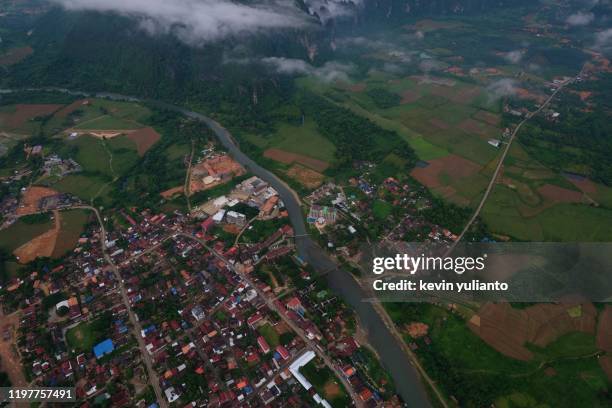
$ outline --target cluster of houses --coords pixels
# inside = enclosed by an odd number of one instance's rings
[[[289,285],[284,288],[291,296],[280,295],[253,273],[259,266],[293,254],[293,230],[287,223],[247,245],[233,246],[216,239],[211,229],[218,224],[245,227],[249,221],[243,213],[232,209],[236,201],[257,210],[257,217],[266,223],[287,214],[275,190],[255,176],[238,184],[231,194],[210,201],[218,210],[198,222],[179,212],[165,214],[127,208],[116,212],[117,227],[106,231],[105,241],[101,243],[99,227],[91,227],[68,256],[36,271],[3,290],[3,303],[8,311],[20,309],[19,346],[24,365],[35,384],[42,386],[74,386],[82,408],[96,405],[156,407],[146,388],[151,381],[157,381],[167,403],[194,403],[200,406],[279,406],[330,405],[321,389],[316,390],[300,368],[306,363],[325,367],[306,342],[313,341],[330,356],[367,406],[377,406],[385,403],[378,384],[371,380],[346,320],[352,312],[337,299],[318,289],[300,262],[291,263],[301,284],[299,289]],[[152,362],[155,378],[148,376],[145,360]],[[117,267],[121,280],[106,259],[107,255]],[[138,329],[131,324],[130,313],[135,313]],[[297,333],[278,314],[300,328]],[[242,274],[248,274],[252,280],[246,281]]]

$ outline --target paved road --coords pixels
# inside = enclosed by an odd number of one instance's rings
[[[303,330],[294,323],[286,314],[282,309],[281,311],[274,302],[274,298],[269,297],[252,281],[248,275],[238,270],[221,254],[211,247],[209,247],[205,241],[189,234],[183,233],[176,234],[197,242],[209,251],[216,257],[225,263],[230,270],[239,275],[241,279],[250,285],[265,302],[267,306],[278,314],[281,318],[304,342],[312,350],[323,360],[327,367],[331,369],[343,384],[347,392],[358,407],[364,406],[352,386],[343,374],[342,370],[338,367],[326,353],[322,351],[317,343],[307,337]]]
[[[325,272],[325,276],[331,289],[338,294],[355,310],[370,345],[376,350],[381,362],[393,379],[397,392],[410,407],[418,408],[431,406],[430,402],[415,360],[405,352],[405,343],[394,327],[388,323],[388,316],[382,307],[375,307],[374,303],[363,301],[369,297],[360,285],[349,272],[339,268],[322,248],[310,239],[304,220],[299,196],[273,173],[263,168],[241,151],[229,131],[212,119],[202,114],[179,107],[151,100],[147,102],[178,112],[206,123],[216,135],[218,139],[236,160],[253,174],[263,179],[277,190],[289,213],[289,217],[295,232],[296,247],[301,258],[307,262],[318,272]],[[94,94],[52,87],[15,90],[0,89],[0,94],[27,90],[38,91],[54,91],[84,97],[97,97],[136,102],[144,102],[135,97],[106,93],[98,93]]]
[[[549,97],[537,110],[528,114],[516,127],[510,137],[505,147],[485,192],[477,208],[457,239],[451,246],[447,252],[447,255],[451,253],[458,243],[462,240],[464,236],[469,230],[479,215],[495,185],[500,172],[503,167],[503,164],[513,142],[522,126],[546,107],[565,86],[572,82],[571,79],[562,83]]]
[[[126,289],[118,268],[108,253],[106,246],[106,233],[103,221],[98,210],[94,207],[88,206],[76,206],[72,208],[88,209],[94,212],[99,222],[101,231],[100,236],[101,246],[104,257],[112,270],[118,283],[123,303],[127,310],[130,321],[133,328],[133,334],[137,341],[147,370],[150,385],[153,387],[159,406],[163,408],[169,407],[161,389],[159,379],[156,372],[153,367],[153,363],[147,350],[144,340],[141,335],[141,326],[136,317],[132,309],[128,298]]]

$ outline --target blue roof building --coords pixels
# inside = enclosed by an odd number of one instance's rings
[[[114,350],[114,345],[111,339],[107,339],[93,347],[93,351],[96,358],[98,359],[104,356],[104,355],[112,353]]]

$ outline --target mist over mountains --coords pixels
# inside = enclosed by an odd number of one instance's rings
[[[265,108],[267,103],[276,103],[292,92],[292,82],[287,76],[307,74],[329,81],[344,80],[367,69],[353,59],[356,46],[388,54],[391,58],[379,68],[392,72],[399,72],[410,64],[427,72],[438,69],[440,62],[427,56],[415,55],[407,48],[411,42],[421,41],[425,33],[406,34],[401,40],[403,48],[395,46],[393,38],[381,38],[377,35],[407,24],[417,18],[463,15],[480,15],[496,9],[520,7],[534,2],[526,0],[247,0],[236,2],[222,0],[39,0],[52,6],[27,27],[28,39],[35,51],[25,63],[11,67],[4,85],[15,86],[61,86],[95,91],[105,90],[176,101],[196,100],[213,110],[240,105],[251,111]],[[576,25],[588,24],[592,7],[585,4],[582,14],[563,18]],[[509,61],[520,61],[523,55],[521,50],[509,49],[505,55]],[[599,41],[606,47],[609,38],[603,32]]]

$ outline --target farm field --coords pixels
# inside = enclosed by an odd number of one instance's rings
[[[335,146],[328,140],[317,132],[314,120],[306,120],[304,124],[300,126],[293,125],[286,123],[279,123],[276,132],[268,136],[245,135],[245,138],[260,148],[264,149],[273,148],[293,153],[305,155],[325,162],[332,163],[335,157]]]
[[[496,406],[510,407],[521,406],[584,406],[595,407],[604,406],[597,395],[610,387],[605,373],[598,362],[595,340],[596,335],[592,320],[591,329],[586,331],[555,332],[543,345],[526,344],[525,352],[531,355],[530,359],[520,360],[506,356],[487,344],[470,328],[465,320],[444,308],[432,305],[408,306],[404,304],[387,305],[388,312],[400,328],[414,320],[428,324],[427,337],[432,341],[427,345],[422,338],[414,339],[405,331],[405,340],[418,346],[416,352],[426,369],[444,391],[448,386],[460,394],[459,398],[465,405],[479,406],[492,399]],[[499,343],[505,344],[517,337],[513,328],[505,337],[510,340]],[[506,324],[522,321],[506,319]],[[456,388],[457,382],[462,382],[461,391]],[[527,405],[520,405],[518,401],[527,401]],[[524,312],[515,308],[514,313]],[[573,318],[568,317],[569,324]],[[407,307],[412,309],[408,314]]]
[[[19,47],[13,48],[0,55],[0,66],[8,66],[13,65],[23,60],[32,54],[35,51],[29,46],[25,46],[23,47]]]
[[[151,113],[149,109],[139,104],[130,102],[114,101],[104,99],[88,98],[77,100],[70,104],[65,106],[54,115],[46,124],[44,129],[46,133],[51,134],[68,129],[69,131],[88,130],[128,130],[139,129],[145,127],[141,122],[145,121],[150,117]]]
[[[58,191],[72,194],[86,201],[89,201],[97,196],[98,192],[102,191],[99,197],[104,198],[104,194],[107,190],[101,190],[108,182],[107,180],[97,176],[86,176],[77,174],[73,174],[65,177],[57,183],[53,184],[53,188]]]
[[[44,116],[50,115],[60,109],[63,105],[55,104],[18,104],[0,107],[0,129],[11,133],[26,134],[30,135],[38,130],[41,122],[40,118]]]
[[[479,203],[501,152],[487,142],[491,139],[502,139],[500,103],[491,100],[485,87],[477,84],[464,82],[459,78],[412,76],[398,78],[389,74],[372,72],[367,79],[355,85],[338,82],[326,83],[310,78],[297,81],[304,90],[314,92],[371,120],[384,128],[395,131],[409,142],[421,160],[410,174],[435,194],[460,206],[473,208]],[[565,176],[549,169],[530,156],[517,140],[513,145],[505,162],[502,174],[481,215],[493,233],[525,240],[612,240],[612,230],[606,231],[596,220],[611,220],[610,202],[612,197],[612,189],[586,180]],[[379,94],[397,96],[395,104],[381,106],[375,97]]]
[[[53,221],[53,227],[47,231],[20,246],[13,251],[14,254],[19,263],[25,264],[30,262],[39,257],[51,257],[53,253],[61,228],[61,216],[59,211],[53,211],[52,215]]]
[[[54,223],[50,218],[46,218],[44,221],[33,223],[29,223],[23,220],[19,220],[6,229],[2,230],[2,234],[0,234],[0,247],[1,247],[9,252],[12,252],[20,246],[45,233],[52,229],[54,227]]]
[[[139,156],[143,156],[151,147],[161,139],[161,135],[151,127],[147,127],[135,131],[128,134],[126,137],[136,144],[136,148]]]
[[[91,212],[84,210],[71,210],[61,212],[61,221],[60,230],[51,257],[58,258],[62,256],[67,252],[70,251],[75,247],[80,235],[84,232],[84,228],[91,216]]]
[[[328,163],[302,154],[294,153],[274,148],[271,148],[264,151],[263,155],[265,157],[284,164],[289,165],[294,163],[298,163],[308,167],[316,171],[321,172],[325,171],[329,165]]]
[[[610,188],[582,178],[572,178],[556,173],[540,164],[528,155],[518,143],[513,145],[507,158],[503,173],[493,191],[481,214],[492,232],[509,235],[522,240],[565,241],[606,241],[612,239],[612,232],[604,226],[612,222],[612,210],[610,210]]]

